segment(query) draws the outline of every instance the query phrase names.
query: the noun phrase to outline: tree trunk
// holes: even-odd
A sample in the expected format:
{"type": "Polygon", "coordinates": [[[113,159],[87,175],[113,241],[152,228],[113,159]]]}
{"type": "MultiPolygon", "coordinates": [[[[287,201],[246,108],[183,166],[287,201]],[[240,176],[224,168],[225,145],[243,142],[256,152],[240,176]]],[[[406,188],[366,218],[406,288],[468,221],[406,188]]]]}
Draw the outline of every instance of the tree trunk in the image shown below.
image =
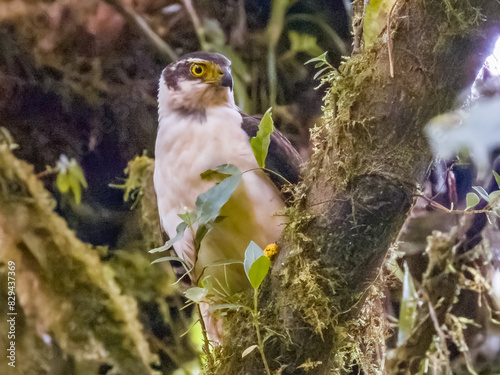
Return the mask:
{"type": "MultiPolygon", "coordinates": [[[[500,29],[500,3],[491,0],[461,1],[398,0],[389,21],[392,49],[384,41],[351,57],[336,71],[328,73],[330,88],[325,98],[323,124],[314,130],[315,152],[304,170],[303,182],[295,189],[295,202],[288,210],[290,222],[283,236],[283,248],[263,289],[259,300],[262,335],[270,335],[265,346],[265,353],[271,368],[283,374],[328,374],[349,372],[356,366],[368,374],[382,372],[380,359],[383,354],[386,329],[380,307],[382,278],[377,278],[385,255],[396,236],[412,204],[415,188],[422,180],[432,158],[422,131],[427,122],[434,116],[450,109],[461,90],[471,83],[494,44],[494,36],[500,29]],[[393,61],[394,77],[390,76],[390,61],[393,61]]],[[[225,344],[214,360],[210,360],[207,372],[221,374],[264,374],[264,366],[256,351],[242,359],[241,353],[256,342],[252,320],[239,311],[230,316],[225,344]]]]}

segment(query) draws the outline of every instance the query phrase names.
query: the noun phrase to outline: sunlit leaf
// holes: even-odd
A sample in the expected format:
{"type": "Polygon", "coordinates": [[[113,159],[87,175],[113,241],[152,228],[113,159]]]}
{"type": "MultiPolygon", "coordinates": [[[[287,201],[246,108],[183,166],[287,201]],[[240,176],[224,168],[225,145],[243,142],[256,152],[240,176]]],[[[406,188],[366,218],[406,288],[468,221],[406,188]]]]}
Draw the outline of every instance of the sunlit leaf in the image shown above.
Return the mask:
{"type": "Polygon", "coordinates": [[[68,174],[60,172],[59,172],[57,176],[56,183],[58,189],[61,193],[65,193],[69,191],[70,186],[69,182],[69,178],[68,174]]]}
{"type": "Polygon", "coordinates": [[[500,188],[500,176],[497,172],[493,170],[494,171],[492,171],[496,182],[498,187],[500,188]]]}
{"type": "Polygon", "coordinates": [[[242,358],[243,358],[249,354],[255,349],[259,346],[257,345],[254,345],[250,346],[244,350],[242,354],[242,358]]]}
{"type": "Polygon", "coordinates": [[[188,226],[192,226],[194,223],[196,219],[196,212],[187,212],[183,214],[178,214],[178,217],[182,219],[188,226]]]}
{"type": "Polygon", "coordinates": [[[248,277],[248,274],[253,263],[259,258],[265,255],[263,251],[255,242],[251,241],[247,248],[245,252],[244,265],[245,272],[248,277]]]}
{"type": "MultiPolygon", "coordinates": [[[[307,64],[315,62],[318,62],[324,64],[328,64],[328,62],[326,59],[327,52],[324,52],[324,53],[316,57],[311,59],[304,63],[307,64]]],[[[316,67],[318,67],[317,65],[316,67]]]]}
{"type": "Polygon", "coordinates": [[[262,256],[254,261],[248,273],[248,277],[253,288],[255,289],[259,288],[259,287],[265,278],[269,270],[271,263],[270,259],[266,256],[262,256]]]}
{"type": "MultiPolygon", "coordinates": [[[[185,231],[188,226],[189,225],[185,222],[180,222],[176,228],[176,235],[172,238],[167,241],[164,246],[155,249],[149,250],[149,253],[153,253],[165,251],[171,248],[174,243],[182,239],[185,231]]],[[[158,261],[153,262],[154,263],[158,261]]]]}
{"type": "Polygon", "coordinates": [[[83,187],[86,188],[88,187],[82,168],[78,165],[75,159],[71,159],[69,168],[68,170],[71,175],[74,175],[83,187]]]}
{"type": "Polygon", "coordinates": [[[271,262],[270,259],[265,256],[263,251],[255,242],[251,241],[245,252],[244,267],[245,271],[250,282],[253,288],[256,289],[259,287],[267,274],[269,270],[271,262]]]}
{"type": "Polygon", "coordinates": [[[259,129],[255,137],[251,138],[250,143],[254,154],[259,166],[264,169],[265,163],[267,156],[270,143],[270,137],[274,130],[274,126],[271,112],[272,108],[269,108],[263,116],[259,125],[259,129]]]}
{"type": "Polygon", "coordinates": [[[73,174],[69,173],[68,175],[68,179],[69,185],[74,197],[77,204],[81,204],[81,187],[80,182],[77,177],[73,174]]]}
{"type": "Polygon", "coordinates": [[[410,336],[414,326],[415,322],[418,297],[407,263],[405,261],[404,266],[403,291],[401,301],[400,314],[399,318],[398,345],[403,345],[410,336]]]}
{"type": "Polygon", "coordinates": [[[484,188],[480,186],[472,186],[472,187],[480,197],[488,202],[490,201],[489,195],[488,194],[484,188]]]}
{"type": "Polygon", "coordinates": [[[363,38],[366,47],[371,47],[379,37],[387,24],[387,19],[392,7],[396,0],[371,0],[366,4],[363,20],[363,38]]]}
{"type": "Polygon", "coordinates": [[[196,303],[201,303],[208,293],[208,289],[204,288],[196,287],[192,287],[184,292],[184,295],[190,300],[196,303]]]}
{"type": "Polygon", "coordinates": [[[81,204],[81,187],[87,188],[87,183],[83,173],[84,172],[73,157],[70,161],[66,155],[62,154],[56,165],[56,169],[59,171],[56,182],[57,187],[62,193],[66,193],[71,190],[77,204],[81,204]]]}
{"type": "Polygon", "coordinates": [[[466,209],[472,208],[473,207],[477,205],[480,201],[479,197],[474,193],[470,192],[471,193],[467,193],[466,198],[466,209]]]}

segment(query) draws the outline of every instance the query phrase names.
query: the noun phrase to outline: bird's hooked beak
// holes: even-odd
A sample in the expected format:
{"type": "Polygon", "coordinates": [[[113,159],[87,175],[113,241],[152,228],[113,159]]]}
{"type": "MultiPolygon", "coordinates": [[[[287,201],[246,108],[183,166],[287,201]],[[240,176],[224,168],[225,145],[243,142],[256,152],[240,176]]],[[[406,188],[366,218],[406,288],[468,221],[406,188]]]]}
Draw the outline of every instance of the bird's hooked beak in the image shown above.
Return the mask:
{"type": "Polygon", "coordinates": [[[221,79],[221,85],[224,87],[228,87],[232,90],[233,83],[232,76],[226,71],[223,75],[221,79]]]}
{"type": "Polygon", "coordinates": [[[216,83],[221,85],[221,86],[230,88],[232,91],[233,83],[232,77],[229,70],[221,68],[218,64],[212,63],[212,67],[209,70],[205,78],[205,81],[211,83],[216,83]]]}

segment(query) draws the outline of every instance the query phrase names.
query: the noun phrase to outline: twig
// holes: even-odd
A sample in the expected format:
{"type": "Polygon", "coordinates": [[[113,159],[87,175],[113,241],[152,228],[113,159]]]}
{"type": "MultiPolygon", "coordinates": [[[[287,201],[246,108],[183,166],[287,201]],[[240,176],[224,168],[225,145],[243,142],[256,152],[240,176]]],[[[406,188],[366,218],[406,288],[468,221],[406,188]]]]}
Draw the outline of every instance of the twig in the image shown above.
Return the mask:
{"type": "Polygon", "coordinates": [[[362,52],[362,40],[364,13],[364,1],[360,0],[355,0],[352,4],[352,23],[353,45],[352,55],[358,54],[362,52]]]}
{"type": "Polygon", "coordinates": [[[459,214],[476,214],[487,213],[491,211],[488,207],[488,204],[485,209],[475,210],[453,210],[446,207],[436,202],[422,194],[415,194],[415,196],[422,198],[428,202],[430,203],[430,205],[434,207],[444,211],[448,213],[459,214]]]}
{"type": "Polygon", "coordinates": [[[390,74],[391,78],[394,78],[394,73],[393,58],[392,54],[393,50],[393,45],[392,41],[391,28],[390,29],[392,15],[396,5],[397,5],[398,1],[399,0],[396,0],[391,8],[391,9],[387,17],[387,22],[386,29],[388,41],[387,40],[388,51],[390,74]]]}
{"type": "Polygon", "coordinates": [[[47,176],[55,174],[59,172],[60,171],[56,168],[47,167],[46,170],[43,171],[35,175],[36,178],[40,179],[47,176]]]}
{"type": "Polygon", "coordinates": [[[202,49],[205,50],[207,49],[207,45],[205,33],[201,22],[195,10],[191,0],[182,0],[183,3],[190,17],[199,40],[202,49]]]}
{"type": "Polygon", "coordinates": [[[166,58],[167,62],[170,62],[176,60],[178,56],[170,46],[154,32],[142,16],[139,15],[132,7],[117,0],[102,0],[106,3],[113,7],[118,12],[128,21],[136,27],[147,39],[154,47],[158,51],[160,55],[166,58]]]}
{"type": "Polygon", "coordinates": [[[446,337],[441,328],[438,320],[436,312],[432,304],[430,297],[424,289],[420,290],[428,303],[429,313],[429,315],[433,323],[435,330],[439,337],[442,344],[442,348],[447,356],[449,356],[449,352],[446,346],[446,337]]]}

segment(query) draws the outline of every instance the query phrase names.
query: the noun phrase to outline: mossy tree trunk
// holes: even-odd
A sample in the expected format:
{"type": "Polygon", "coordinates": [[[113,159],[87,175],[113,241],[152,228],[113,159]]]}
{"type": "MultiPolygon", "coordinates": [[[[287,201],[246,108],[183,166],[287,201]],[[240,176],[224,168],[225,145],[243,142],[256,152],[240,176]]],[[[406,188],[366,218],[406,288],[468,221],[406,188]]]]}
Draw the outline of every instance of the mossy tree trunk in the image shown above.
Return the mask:
{"type": "MultiPolygon", "coordinates": [[[[290,222],[283,239],[283,249],[263,290],[259,301],[263,325],[272,333],[265,347],[270,367],[282,374],[328,374],[349,372],[355,363],[366,373],[383,373],[380,355],[386,332],[378,301],[381,292],[376,280],[384,257],[395,238],[411,206],[416,185],[422,180],[432,158],[422,129],[431,118],[450,109],[461,90],[471,83],[494,44],[494,36],[500,29],[500,3],[489,0],[460,1],[398,0],[390,20],[391,49],[385,41],[350,57],[338,70],[330,72],[328,77],[330,88],[325,98],[323,124],[315,130],[316,142],[314,155],[305,169],[303,182],[296,190],[296,201],[289,210],[290,222]],[[393,60],[394,78],[390,74],[390,60],[393,60]]],[[[242,351],[256,342],[244,314],[237,312],[232,315],[225,344],[209,367],[208,373],[227,374],[259,374],[265,372],[259,355],[254,353],[241,359],[242,351]]],[[[421,345],[423,352],[412,354],[424,357],[427,346],[421,345]]],[[[401,363],[402,374],[409,369],[401,363]]]]}

